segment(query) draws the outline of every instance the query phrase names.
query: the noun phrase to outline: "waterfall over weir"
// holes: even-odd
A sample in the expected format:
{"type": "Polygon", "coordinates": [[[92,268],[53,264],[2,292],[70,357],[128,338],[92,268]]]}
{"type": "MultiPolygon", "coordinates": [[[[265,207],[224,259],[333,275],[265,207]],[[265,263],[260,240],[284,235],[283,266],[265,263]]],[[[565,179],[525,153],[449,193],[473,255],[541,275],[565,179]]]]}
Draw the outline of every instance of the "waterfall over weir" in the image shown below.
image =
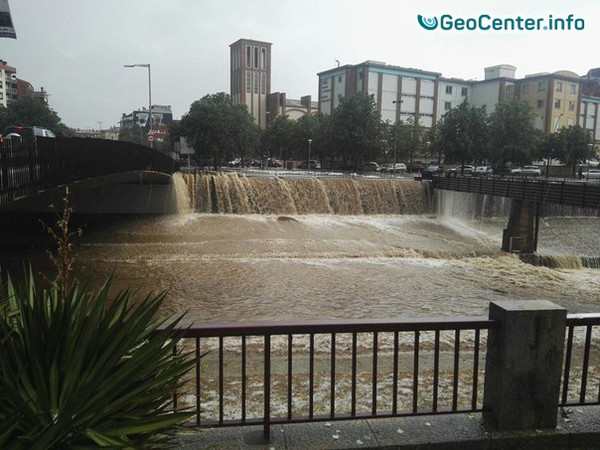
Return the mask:
{"type": "Polygon", "coordinates": [[[349,178],[310,178],[272,177],[250,177],[235,173],[199,173],[183,175],[188,187],[193,210],[202,213],[250,214],[327,214],[350,215],[377,214],[420,214],[429,213],[430,203],[428,186],[414,180],[349,178]]]}

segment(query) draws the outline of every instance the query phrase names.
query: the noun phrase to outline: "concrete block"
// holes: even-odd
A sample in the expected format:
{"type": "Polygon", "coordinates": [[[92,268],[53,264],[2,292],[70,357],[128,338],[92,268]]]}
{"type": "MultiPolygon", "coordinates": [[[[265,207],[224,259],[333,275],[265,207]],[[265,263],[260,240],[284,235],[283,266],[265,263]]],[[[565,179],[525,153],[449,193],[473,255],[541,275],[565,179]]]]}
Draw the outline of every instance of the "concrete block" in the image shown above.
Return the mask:
{"type": "Polygon", "coordinates": [[[547,301],[502,301],[490,303],[490,318],[499,322],[499,327],[489,331],[486,364],[486,377],[484,387],[484,412],[483,416],[485,425],[497,430],[547,429],[556,427],[557,410],[563,354],[566,320],[566,309],[547,301]]]}

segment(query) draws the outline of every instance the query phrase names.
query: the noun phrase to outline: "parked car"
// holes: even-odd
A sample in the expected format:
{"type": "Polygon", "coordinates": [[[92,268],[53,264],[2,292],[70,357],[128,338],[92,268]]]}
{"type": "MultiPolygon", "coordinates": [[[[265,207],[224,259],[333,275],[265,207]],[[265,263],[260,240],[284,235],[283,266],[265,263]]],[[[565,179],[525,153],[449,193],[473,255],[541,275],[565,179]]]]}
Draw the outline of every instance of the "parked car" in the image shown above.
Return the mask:
{"type": "Polygon", "coordinates": [[[600,180],[600,169],[590,169],[582,173],[582,178],[588,180],[600,180]]]}
{"type": "MultiPolygon", "coordinates": [[[[321,167],[321,165],[319,161],[315,160],[310,160],[310,170],[320,169],[321,167]]],[[[307,169],[307,161],[302,161],[297,167],[297,168],[302,169],[307,169]]]]}
{"type": "Polygon", "coordinates": [[[418,163],[409,163],[407,166],[407,171],[411,173],[421,173],[423,172],[425,168],[422,164],[418,163]]]}
{"type": "Polygon", "coordinates": [[[538,166],[534,166],[528,165],[530,166],[523,166],[523,168],[517,168],[512,170],[513,175],[526,176],[540,176],[541,174],[541,170],[538,166]]]}
{"type": "Polygon", "coordinates": [[[393,163],[389,164],[386,164],[381,166],[381,171],[383,172],[394,173],[392,172],[399,173],[405,173],[407,170],[407,166],[403,163],[393,163]]]}
{"type": "Polygon", "coordinates": [[[30,127],[18,126],[8,126],[4,131],[3,135],[5,139],[35,139],[41,137],[56,138],[55,134],[51,131],[45,128],[34,126],[30,127]]]}
{"type": "Polygon", "coordinates": [[[497,164],[492,167],[492,174],[495,175],[502,176],[507,175],[511,175],[512,171],[510,167],[504,164],[497,164]]]}
{"type": "Polygon", "coordinates": [[[458,166],[450,169],[448,172],[450,174],[458,175],[462,174],[466,175],[470,175],[474,172],[475,168],[474,166],[470,165],[461,165],[463,166],[458,166]]]}
{"type": "Polygon", "coordinates": [[[360,170],[364,172],[377,172],[381,171],[381,169],[379,165],[375,162],[368,162],[370,163],[365,163],[360,166],[360,170]]]}
{"type": "Polygon", "coordinates": [[[492,167],[488,166],[478,166],[473,173],[473,175],[478,176],[486,176],[490,175],[494,172],[493,171],[492,167]]]}
{"type": "Polygon", "coordinates": [[[429,165],[424,171],[424,172],[433,173],[443,173],[444,170],[442,166],[436,165],[429,165]]]}

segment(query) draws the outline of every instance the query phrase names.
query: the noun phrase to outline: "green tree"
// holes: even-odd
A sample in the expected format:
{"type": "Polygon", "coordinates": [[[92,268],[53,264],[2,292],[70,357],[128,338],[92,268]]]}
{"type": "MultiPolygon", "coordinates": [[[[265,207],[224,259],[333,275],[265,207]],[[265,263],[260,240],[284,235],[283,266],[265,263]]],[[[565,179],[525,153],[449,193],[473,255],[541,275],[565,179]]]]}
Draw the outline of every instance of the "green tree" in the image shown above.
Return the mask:
{"type": "Polygon", "coordinates": [[[132,124],[134,125],[124,127],[122,126],[119,131],[119,140],[147,146],[150,144],[147,140],[146,135],[143,128],[136,124],[132,124]]]}
{"type": "Polygon", "coordinates": [[[244,105],[233,105],[228,94],[222,92],[215,94],[210,94],[192,103],[188,112],[182,118],[180,124],[182,134],[194,149],[198,158],[210,161],[216,170],[224,160],[231,159],[237,154],[242,156],[255,153],[259,138],[260,132],[244,105]]]}
{"type": "Polygon", "coordinates": [[[321,159],[324,157],[323,148],[328,117],[320,113],[302,116],[296,121],[295,138],[297,152],[296,159],[303,159],[307,158],[308,139],[311,139],[311,159],[321,159]]]}
{"type": "Polygon", "coordinates": [[[57,113],[49,107],[47,103],[32,97],[23,97],[25,98],[10,102],[6,108],[0,106],[0,131],[11,125],[22,126],[37,126],[49,129],[59,136],[73,136],[72,132],[61,120],[57,113]]]}
{"type": "Polygon", "coordinates": [[[594,156],[593,145],[593,138],[590,132],[584,129],[580,125],[560,128],[557,132],[550,135],[545,141],[545,148],[551,155],[551,157],[558,159],[567,166],[572,166],[574,171],[577,164],[583,163],[594,156]]]}
{"type": "Polygon", "coordinates": [[[338,107],[334,110],[329,119],[326,134],[326,139],[323,145],[326,153],[330,158],[339,157],[346,162],[351,161],[357,164],[376,158],[382,154],[382,143],[381,138],[384,128],[373,95],[365,96],[361,94],[357,94],[351,97],[345,97],[341,99],[338,107]]]}
{"type": "Polygon", "coordinates": [[[446,163],[459,163],[463,164],[478,159],[483,159],[487,138],[487,117],[485,106],[480,107],[468,106],[466,101],[447,112],[442,118],[439,128],[439,143],[443,148],[446,163]]]}
{"type": "Polygon", "coordinates": [[[521,164],[526,164],[530,163],[534,154],[536,149],[538,136],[532,124],[532,110],[530,106],[520,101],[515,100],[498,104],[495,111],[490,115],[489,128],[489,157],[492,162],[497,163],[502,163],[513,162],[521,164]]]}
{"type": "Polygon", "coordinates": [[[275,118],[263,132],[262,137],[262,145],[263,151],[267,156],[279,159],[285,161],[294,157],[295,149],[298,145],[296,141],[297,129],[297,124],[286,115],[280,115],[275,118]]]}

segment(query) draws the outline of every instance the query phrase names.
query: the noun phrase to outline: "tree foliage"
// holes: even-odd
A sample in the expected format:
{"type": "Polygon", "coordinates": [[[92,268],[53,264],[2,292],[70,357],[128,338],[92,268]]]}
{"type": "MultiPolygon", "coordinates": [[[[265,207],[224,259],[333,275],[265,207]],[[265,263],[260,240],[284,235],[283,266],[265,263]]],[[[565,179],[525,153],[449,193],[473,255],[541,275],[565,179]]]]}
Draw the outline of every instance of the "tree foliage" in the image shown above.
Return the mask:
{"type": "Polygon", "coordinates": [[[21,126],[37,126],[49,129],[59,136],[72,136],[72,132],[61,120],[57,113],[49,107],[47,103],[32,97],[26,97],[10,102],[6,108],[0,106],[0,132],[10,125],[21,126]]]}
{"type": "Polygon", "coordinates": [[[445,159],[445,163],[461,163],[470,162],[474,160],[484,160],[487,141],[487,116],[485,106],[481,107],[469,106],[465,101],[459,106],[448,111],[442,118],[439,128],[439,144],[444,149],[445,159]]]}
{"type": "Polygon", "coordinates": [[[119,131],[119,140],[133,143],[148,146],[149,144],[146,133],[143,128],[136,124],[126,127],[122,126],[119,131]]]}
{"type": "Polygon", "coordinates": [[[229,94],[221,93],[207,95],[191,104],[189,111],[183,117],[180,123],[180,131],[194,149],[198,158],[210,161],[215,168],[219,167],[224,160],[232,159],[236,155],[254,154],[260,138],[260,131],[244,105],[233,105],[229,94]]]}
{"type": "Polygon", "coordinates": [[[494,163],[502,163],[513,162],[521,164],[526,164],[530,162],[535,152],[538,135],[532,124],[532,110],[530,106],[520,101],[515,100],[498,104],[494,112],[490,115],[489,128],[489,159],[494,163]]]}
{"type": "Polygon", "coordinates": [[[341,158],[346,162],[351,161],[357,164],[374,159],[381,153],[382,147],[381,137],[384,127],[373,96],[365,96],[359,93],[351,97],[342,98],[338,106],[333,112],[327,123],[323,145],[323,155],[332,158],[336,157],[341,158]]]}
{"type": "Polygon", "coordinates": [[[539,144],[537,155],[542,158],[558,159],[567,166],[574,166],[582,163],[595,156],[593,145],[594,141],[591,133],[577,124],[576,126],[563,127],[556,132],[543,137],[539,144]]]}

